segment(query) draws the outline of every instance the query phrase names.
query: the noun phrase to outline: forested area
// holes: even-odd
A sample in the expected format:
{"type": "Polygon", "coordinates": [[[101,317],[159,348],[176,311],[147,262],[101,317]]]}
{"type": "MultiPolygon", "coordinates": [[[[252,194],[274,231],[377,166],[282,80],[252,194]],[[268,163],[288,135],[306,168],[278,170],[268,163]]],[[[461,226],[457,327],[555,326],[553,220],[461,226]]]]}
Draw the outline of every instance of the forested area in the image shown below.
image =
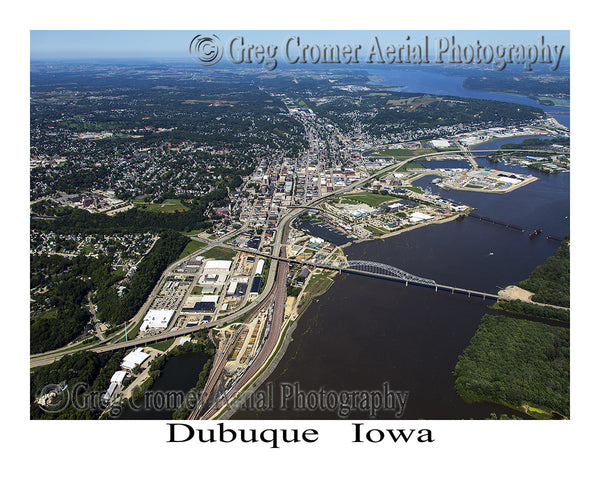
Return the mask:
{"type": "Polygon", "coordinates": [[[34,370],[30,376],[30,419],[97,419],[102,412],[101,397],[103,392],[108,388],[110,380],[115,371],[120,370],[120,363],[123,357],[123,351],[104,353],[97,353],[88,351],[66,356],[49,365],[40,367],[34,370]],[[45,392],[44,388],[49,386],[62,384],[67,385],[65,390],[57,394],[51,405],[46,408],[49,412],[43,410],[35,401],[37,396],[45,392]]]}
{"type": "Polygon", "coordinates": [[[530,120],[542,113],[541,109],[503,102],[473,99],[461,99],[461,101],[454,101],[449,98],[432,102],[413,109],[385,109],[376,114],[370,123],[370,129],[375,132],[382,127],[400,122],[411,125],[417,128],[436,127],[461,123],[486,122],[516,122],[530,120]]]}
{"type": "Polygon", "coordinates": [[[569,329],[550,326],[540,323],[502,316],[485,315],[477,331],[470,344],[459,357],[454,372],[456,379],[456,391],[466,402],[489,401],[520,409],[525,404],[552,410],[568,417],[570,413],[569,406],[570,379],[569,368],[569,329]]]}
{"type": "Polygon", "coordinates": [[[187,204],[189,210],[171,213],[167,215],[159,212],[134,208],[111,216],[100,213],[93,214],[81,209],[64,207],[61,211],[61,215],[54,220],[32,220],[36,229],[42,231],[52,231],[58,233],[131,233],[160,232],[165,230],[186,231],[205,229],[211,227],[211,222],[204,213],[209,202],[213,202],[213,205],[220,205],[227,197],[227,190],[216,190],[205,196],[199,201],[187,204]]]}
{"type": "Polygon", "coordinates": [[[570,302],[570,239],[568,235],[563,241],[555,253],[547,259],[545,263],[536,267],[529,277],[529,278],[519,283],[520,287],[535,293],[531,300],[536,302],[557,305],[569,308],[570,302]]]}
{"type": "Polygon", "coordinates": [[[170,359],[176,356],[192,353],[200,353],[205,355],[206,359],[198,376],[198,379],[195,385],[188,393],[185,400],[180,404],[178,409],[174,412],[173,417],[180,419],[186,419],[189,413],[195,404],[195,401],[199,396],[210,372],[215,352],[215,346],[209,338],[207,330],[202,330],[193,334],[193,341],[183,343],[175,347],[167,353],[158,357],[149,365],[148,369],[149,377],[140,388],[137,388],[133,393],[134,400],[138,400],[151,388],[155,381],[159,378],[170,359]]]}
{"type": "Polygon", "coordinates": [[[526,139],[519,143],[509,143],[503,144],[500,148],[504,150],[527,149],[543,149],[546,147],[550,147],[553,145],[559,145],[567,147],[570,146],[570,137],[559,137],[557,138],[538,138],[526,139]]]}
{"type": "Polygon", "coordinates": [[[109,260],[102,255],[97,258],[81,255],[72,259],[56,255],[30,255],[30,287],[35,290],[42,285],[46,287],[35,292],[32,296],[30,327],[30,353],[37,353],[62,347],[83,333],[84,327],[90,319],[90,313],[86,306],[86,299],[89,292],[99,288],[106,288],[123,278],[122,274],[112,270],[109,260]]]}
{"type": "Polygon", "coordinates": [[[441,96],[435,96],[411,93],[382,91],[372,93],[368,96],[357,94],[346,94],[320,104],[309,102],[309,106],[319,115],[335,123],[343,130],[351,129],[357,121],[361,123],[364,129],[373,135],[386,135],[403,131],[413,131],[417,129],[434,129],[462,124],[482,124],[499,126],[529,121],[544,114],[540,108],[497,101],[441,96]]]}
{"type": "MultiPolygon", "coordinates": [[[[105,408],[102,396],[109,386],[112,375],[121,369],[120,364],[125,354],[125,350],[118,350],[113,352],[97,353],[90,351],[76,353],[64,357],[52,364],[34,369],[30,377],[30,419],[98,419],[105,408]],[[49,405],[42,408],[34,402],[41,394],[54,390],[59,391],[61,386],[66,387],[63,391],[58,392],[49,405]]],[[[207,357],[190,397],[199,394],[206,380],[212,364],[215,348],[206,331],[194,333],[193,342],[187,342],[172,349],[169,353],[157,357],[148,367],[149,376],[142,388],[134,392],[137,397],[143,395],[159,376],[170,358],[179,355],[191,353],[202,353],[207,357]]],[[[182,415],[190,409],[183,404],[179,410],[182,415]]],[[[113,410],[116,414],[121,411],[120,407],[113,410]]]]}
{"type": "MultiPolygon", "coordinates": [[[[485,315],[469,345],[460,356],[454,370],[456,391],[466,402],[489,401],[520,409],[525,405],[529,414],[537,418],[549,418],[552,411],[569,418],[570,392],[570,328],[548,325],[538,321],[502,316],[485,315]]],[[[544,264],[535,268],[530,277],[519,284],[523,288],[535,292],[533,301],[569,306],[569,235],[554,253],[544,264]]],[[[542,306],[520,301],[500,301],[495,307],[511,313],[550,320],[569,322],[570,311],[542,306]]]]}
{"type": "Polygon", "coordinates": [[[30,288],[35,289],[43,285],[47,287],[31,295],[34,301],[31,307],[30,334],[30,350],[32,354],[59,348],[81,335],[90,318],[90,313],[86,306],[88,293],[95,294],[93,298],[98,308],[97,313],[99,320],[115,325],[121,324],[132,317],[143,304],[166,267],[177,259],[190,239],[176,232],[166,231],[160,238],[149,253],[140,262],[135,273],[126,285],[125,291],[120,297],[114,284],[123,279],[124,274],[113,270],[107,258],[101,256],[97,258],[80,255],[72,259],[55,255],[30,255],[30,288]]]}
{"type": "Polygon", "coordinates": [[[539,305],[533,303],[520,301],[519,300],[507,301],[502,300],[498,302],[498,308],[504,311],[539,318],[544,319],[561,321],[566,322],[570,322],[570,311],[539,305]]]}
{"type": "Polygon", "coordinates": [[[177,232],[169,231],[164,233],[144,259],[139,263],[136,271],[123,294],[119,296],[116,289],[105,285],[98,289],[97,295],[98,315],[100,320],[116,325],[123,323],[133,317],[145,301],[167,266],[176,260],[190,240],[177,232]]]}

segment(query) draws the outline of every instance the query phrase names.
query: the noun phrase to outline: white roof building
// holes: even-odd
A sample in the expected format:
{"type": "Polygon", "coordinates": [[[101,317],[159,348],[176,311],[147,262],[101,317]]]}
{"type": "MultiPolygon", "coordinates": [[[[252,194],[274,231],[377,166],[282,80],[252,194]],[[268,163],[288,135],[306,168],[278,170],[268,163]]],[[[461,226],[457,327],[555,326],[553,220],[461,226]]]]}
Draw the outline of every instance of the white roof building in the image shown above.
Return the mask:
{"type": "Polygon", "coordinates": [[[176,310],[149,310],[145,317],[141,327],[140,326],[140,331],[144,332],[149,328],[163,329],[167,327],[175,311],[176,310]]]}
{"type": "Polygon", "coordinates": [[[257,263],[256,271],[255,274],[258,275],[262,274],[262,272],[264,265],[265,262],[264,259],[260,259],[257,263]]]}
{"type": "Polygon", "coordinates": [[[434,147],[440,148],[445,148],[450,147],[450,143],[448,140],[444,139],[435,139],[437,140],[432,140],[431,143],[434,147]]]}
{"type": "Polygon", "coordinates": [[[232,261],[220,260],[210,260],[212,261],[207,261],[205,264],[204,271],[209,270],[229,270],[232,264],[232,261]]]}
{"type": "Polygon", "coordinates": [[[112,383],[121,384],[125,378],[127,374],[127,372],[123,370],[119,371],[116,371],[111,378],[110,382],[112,383]]]}
{"type": "Polygon", "coordinates": [[[227,291],[227,295],[231,295],[235,294],[237,288],[238,282],[239,281],[235,280],[230,283],[230,284],[227,291]]]}
{"type": "Polygon", "coordinates": [[[128,370],[133,370],[136,366],[141,365],[148,359],[150,355],[144,352],[142,348],[140,347],[126,355],[121,363],[121,368],[128,370]]]}
{"type": "Polygon", "coordinates": [[[219,299],[219,295],[203,295],[201,299],[201,302],[210,302],[217,303],[219,299]]]}
{"type": "Polygon", "coordinates": [[[115,383],[111,383],[109,386],[109,387],[102,397],[105,402],[107,402],[109,401],[117,386],[117,384],[115,383]]]}
{"type": "Polygon", "coordinates": [[[432,219],[433,217],[423,213],[417,212],[415,212],[411,214],[410,219],[411,222],[415,223],[420,221],[424,221],[432,219]]]}

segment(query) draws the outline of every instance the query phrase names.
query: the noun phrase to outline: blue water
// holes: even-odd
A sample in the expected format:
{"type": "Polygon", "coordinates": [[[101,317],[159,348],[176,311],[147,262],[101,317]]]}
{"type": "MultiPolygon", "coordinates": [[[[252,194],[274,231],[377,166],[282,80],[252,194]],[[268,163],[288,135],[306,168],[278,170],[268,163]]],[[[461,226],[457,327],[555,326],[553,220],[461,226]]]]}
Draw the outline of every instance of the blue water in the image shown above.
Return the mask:
{"type": "Polygon", "coordinates": [[[354,239],[352,239],[340,231],[334,229],[312,221],[299,222],[299,228],[300,228],[309,232],[313,235],[324,239],[333,244],[338,246],[346,244],[354,239]]]}
{"type": "Polygon", "coordinates": [[[570,127],[570,110],[554,106],[545,106],[525,96],[466,89],[462,85],[466,77],[450,76],[438,73],[411,70],[389,69],[382,68],[375,70],[368,70],[368,73],[376,77],[372,82],[377,85],[402,87],[401,91],[406,92],[422,93],[501,101],[533,106],[548,112],[560,123],[566,127],[570,127]]]}

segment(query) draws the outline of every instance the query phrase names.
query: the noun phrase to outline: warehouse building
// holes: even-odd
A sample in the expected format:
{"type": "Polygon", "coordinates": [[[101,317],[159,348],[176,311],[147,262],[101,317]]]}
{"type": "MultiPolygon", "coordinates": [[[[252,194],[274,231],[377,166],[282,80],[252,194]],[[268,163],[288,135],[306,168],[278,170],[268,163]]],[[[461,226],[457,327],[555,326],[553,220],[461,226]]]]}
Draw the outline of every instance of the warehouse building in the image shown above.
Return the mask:
{"type": "Polygon", "coordinates": [[[124,357],[121,363],[121,367],[125,370],[129,371],[133,370],[136,366],[142,365],[150,356],[147,352],[146,354],[141,347],[139,347],[124,357]]]}
{"type": "Polygon", "coordinates": [[[256,276],[253,280],[252,287],[251,285],[250,295],[258,295],[259,293],[262,282],[262,277],[260,276],[256,276]]]}
{"type": "Polygon", "coordinates": [[[149,310],[145,317],[141,327],[139,331],[144,332],[150,328],[159,329],[163,329],[167,327],[175,311],[173,310],[149,310]]]}

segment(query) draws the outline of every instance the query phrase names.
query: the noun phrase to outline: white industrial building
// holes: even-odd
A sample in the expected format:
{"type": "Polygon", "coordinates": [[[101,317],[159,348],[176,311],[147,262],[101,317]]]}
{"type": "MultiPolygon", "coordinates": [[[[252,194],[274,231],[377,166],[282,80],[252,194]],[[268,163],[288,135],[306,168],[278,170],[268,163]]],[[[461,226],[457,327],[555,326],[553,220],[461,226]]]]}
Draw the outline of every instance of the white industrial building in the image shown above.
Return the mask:
{"type": "Polygon", "coordinates": [[[140,331],[144,332],[150,328],[159,329],[163,329],[167,327],[175,311],[176,310],[149,310],[144,318],[140,331]]]}
{"type": "Polygon", "coordinates": [[[200,284],[206,283],[219,284],[224,284],[229,274],[229,271],[232,265],[232,261],[219,260],[213,260],[211,261],[207,261],[204,266],[203,275],[198,282],[200,284]]]}
{"type": "Polygon", "coordinates": [[[264,259],[260,259],[257,263],[256,271],[255,274],[257,275],[261,275],[264,267],[265,262],[264,259]]]}
{"type": "Polygon", "coordinates": [[[219,300],[219,295],[203,295],[200,301],[202,302],[217,303],[219,300]]]}
{"type": "Polygon", "coordinates": [[[238,283],[238,281],[237,280],[233,280],[230,284],[227,290],[227,295],[234,295],[236,291],[238,283]]]}
{"type": "Polygon", "coordinates": [[[204,271],[211,270],[224,270],[229,271],[230,268],[232,264],[232,261],[220,260],[210,260],[212,261],[207,261],[205,264],[204,271]]]}
{"type": "Polygon", "coordinates": [[[127,372],[123,370],[119,371],[116,371],[111,378],[109,387],[103,396],[103,400],[108,403],[117,386],[121,385],[123,381],[127,375],[127,372]]]}
{"type": "Polygon", "coordinates": [[[431,143],[434,147],[439,148],[446,148],[451,146],[450,142],[448,140],[444,139],[435,139],[437,140],[432,140],[431,143]]]}
{"type": "Polygon", "coordinates": [[[131,371],[137,366],[141,365],[151,356],[147,353],[145,353],[141,346],[124,357],[121,363],[121,368],[131,371]]]}
{"type": "Polygon", "coordinates": [[[410,222],[415,223],[422,221],[426,221],[432,219],[433,217],[423,213],[417,212],[415,212],[411,214],[410,219],[409,217],[410,222]]]}
{"type": "Polygon", "coordinates": [[[515,185],[513,184],[516,184],[521,183],[522,179],[517,178],[503,177],[502,176],[501,181],[515,185]]]}
{"type": "Polygon", "coordinates": [[[115,383],[120,386],[127,375],[127,372],[123,370],[119,371],[116,371],[111,378],[110,383],[115,383]]]}

